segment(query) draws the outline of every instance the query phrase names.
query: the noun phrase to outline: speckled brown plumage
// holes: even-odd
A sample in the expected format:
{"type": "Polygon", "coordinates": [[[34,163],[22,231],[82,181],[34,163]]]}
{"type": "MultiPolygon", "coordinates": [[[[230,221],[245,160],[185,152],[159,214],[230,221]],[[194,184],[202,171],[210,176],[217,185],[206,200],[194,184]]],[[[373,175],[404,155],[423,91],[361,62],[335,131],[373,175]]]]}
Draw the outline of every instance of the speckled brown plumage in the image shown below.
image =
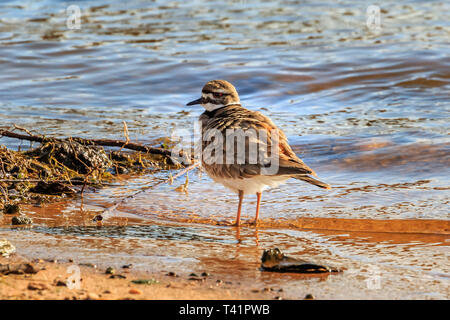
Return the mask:
{"type": "Polygon", "coordinates": [[[258,218],[261,193],[265,187],[274,187],[292,177],[329,190],[329,185],[311,177],[310,175],[316,176],[315,172],[304,163],[292,150],[284,133],[266,116],[259,112],[246,109],[241,106],[237,91],[232,84],[224,80],[214,80],[207,83],[202,90],[202,97],[189,103],[188,105],[201,104],[206,110],[200,117],[202,129],[202,166],[213,180],[220,183],[239,194],[239,204],[236,225],[239,225],[242,200],[245,193],[256,193],[258,198],[255,224],[258,218]],[[245,140],[244,153],[239,154],[235,147],[232,161],[226,157],[228,145],[226,136],[230,132],[237,132],[250,135],[245,140]],[[257,149],[258,153],[258,158],[256,162],[249,158],[249,151],[257,149]],[[272,164],[276,158],[277,170],[268,174],[267,168],[272,164]],[[251,133],[264,132],[263,138],[257,135],[251,135],[251,133]],[[271,154],[272,146],[277,154],[271,154]]]}
{"type": "MultiPolygon", "coordinates": [[[[315,175],[314,171],[307,166],[302,160],[298,158],[292,150],[283,131],[277,128],[270,119],[259,112],[249,110],[239,105],[229,105],[212,112],[205,112],[199,117],[202,124],[202,132],[203,136],[210,130],[215,129],[221,131],[224,135],[227,129],[244,130],[254,129],[256,133],[260,129],[267,131],[267,144],[265,144],[268,151],[271,151],[272,141],[271,130],[277,130],[279,143],[279,167],[277,175],[300,175],[311,174],[315,175]]],[[[245,164],[207,164],[203,161],[203,165],[208,173],[225,177],[236,178],[249,178],[255,175],[259,175],[261,171],[262,163],[254,164],[250,164],[247,156],[245,164]]],[[[223,150],[224,158],[227,147],[225,135],[223,140],[223,150]]],[[[204,151],[211,142],[203,140],[202,145],[204,151]]],[[[246,142],[245,154],[248,155],[250,149],[248,139],[246,142]]]]}

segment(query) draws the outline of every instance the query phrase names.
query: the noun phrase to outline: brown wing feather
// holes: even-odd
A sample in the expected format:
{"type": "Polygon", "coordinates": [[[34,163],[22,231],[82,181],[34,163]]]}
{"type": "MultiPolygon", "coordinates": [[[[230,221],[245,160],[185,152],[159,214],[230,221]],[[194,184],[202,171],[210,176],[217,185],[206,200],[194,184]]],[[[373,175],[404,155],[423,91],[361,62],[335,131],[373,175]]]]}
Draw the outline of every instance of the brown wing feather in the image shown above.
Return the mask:
{"type": "MultiPolygon", "coordinates": [[[[267,133],[267,138],[266,149],[270,150],[272,143],[272,139],[271,130],[277,130],[278,136],[279,168],[277,175],[303,175],[310,174],[315,175],[315,172],[310,168],[299,158],[295,154],[292,150],[283,131],[278,128],[268,117],[259,112],[246,109],[240,106],[235,105],[220,109],[215,113],[214,117],[209,117],[203,114],[200,118],[203,132],[212,129],[216,129],[224,133],[226,129],[241,129],[245,131],[251,129],[257,130],[264,129],[267,133]]],[[[263,163],[251,164],[246,157],[245,163],[241,164],[235,163],[231,164],[208,164],[207,169],[211,174],[223,177],[236,178],[246,178],[261,174],[263,163]]],[[[223,142],[223,154],[225,158],[226,152],[226,140],[224,137],[223,142]]],[[[248,141],[246,141],[245,152],[247,156],[250,149],[248,141]]],[[[212,142],[203,141],[203,150],[212,142]]]]}
{"type": "MultiPolygon", "coordinates": [[[[282,130],[277,127],[271,120],[271,119],[261,113],[257,112],[263,120],[260,124],[261,124],[263,128],[270,132],[270,130],[277,130],[278,134],[279,144],[279,168],[278,175],[303,174],[311,174],[316,176],[315,172],[304,163],[301,159],[297,157],[288,143],[288,139],[282,130]]],[[[271,139],[268,143],[272,143],[271,139]]]]}

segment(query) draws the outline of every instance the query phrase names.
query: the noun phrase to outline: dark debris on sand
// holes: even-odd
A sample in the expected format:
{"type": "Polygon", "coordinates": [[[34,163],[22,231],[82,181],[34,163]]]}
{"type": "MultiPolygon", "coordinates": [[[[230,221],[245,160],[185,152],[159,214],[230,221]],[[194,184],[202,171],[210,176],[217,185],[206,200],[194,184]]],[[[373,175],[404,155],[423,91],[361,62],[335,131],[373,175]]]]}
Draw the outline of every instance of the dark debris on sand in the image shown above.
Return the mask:
{"type": "Polygon", "coordinates": [[[261,260],[261,270],[271,272],[286,272],[306,274],[334,273],[343,272],[339,269],[334,267],[318,264],[308,261],[287,256],[277,248],[273,248],[275,249],[264,250],[261,260]]]}
{"type": "MultiPolygon", "coordinates": [[[[181,164],[174,164],[168,153],[163,150],[142,146],[143,150],[150,150],[149,152],[139,151],[132,151],[106,149],[85,139],[66,139],[48,138],[30,135],[25,136],[0,129],[0,136],[10,136],[27,140],[40,142],[39,147],[25,151],[14,151],[0,145],[0,214],[20,214],[20,204],[39,204],[58,200],[64,197],[82,194],[86,187],[99,188],[114,181],[116,174],[138,174],[153,170],[180,168],[181,164]]],[[[121,141],[114,141],[114,148],[121,141]]],[[[130,142],[124,141],[122,145],[126,146],[130,142]]],[[[134,143],[133,148],[138,144],[134,143]]]]}

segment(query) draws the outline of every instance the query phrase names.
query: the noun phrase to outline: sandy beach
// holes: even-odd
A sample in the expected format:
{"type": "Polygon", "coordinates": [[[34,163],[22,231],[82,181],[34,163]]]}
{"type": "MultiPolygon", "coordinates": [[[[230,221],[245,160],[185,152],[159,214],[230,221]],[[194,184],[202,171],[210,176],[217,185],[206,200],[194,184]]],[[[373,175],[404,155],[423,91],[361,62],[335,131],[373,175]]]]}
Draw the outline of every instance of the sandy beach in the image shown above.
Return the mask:
{"type": "Polygon", "coordinates": [[[80,265],[69,262],[47,261],[40,259],[29,260],[20,257],[8,258],[0,258],[0,268],[8,264],[12,270],[21,265],[33,266],[34,271],[20,271],[24,274],[16,274],[12,273],[7,275],[0,273],[0,300],[132,300],[260,300],[273,299],[278,300],[283,298],[283,292],[275,288],[251,289],[246,285],[229,281],[225,282],[214,276],[200,274],[196,276],[186,274],[180,275],[163,271],[156,273],[137,272],[132,269],[121,268],[112,274],[105,274],[106,269],[101,269],[94,265],[80,265]],[[74,266],[79,269],[80,278],[79,283],[73,281],[74,287],[69,286],[74,266]]]}

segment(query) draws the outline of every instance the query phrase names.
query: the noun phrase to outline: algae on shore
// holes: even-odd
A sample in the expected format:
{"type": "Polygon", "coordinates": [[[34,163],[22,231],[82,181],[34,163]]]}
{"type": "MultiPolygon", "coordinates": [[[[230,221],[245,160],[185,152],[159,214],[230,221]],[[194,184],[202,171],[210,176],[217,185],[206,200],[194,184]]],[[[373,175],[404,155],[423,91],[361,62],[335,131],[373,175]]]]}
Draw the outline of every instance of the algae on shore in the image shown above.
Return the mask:
{"type": "Polygon", "coordinates": [[[25,151],[14,151],[0,145],[0,212],[11,214],[20,213],[20,204],[38,204],[55,201],[68,196],[75,196],[78,192],[82,194],[87,186],[99,188],[113,181],[115,176],[122,174],[137,174],[152,170],[179,168],[181,164],[175,164],[167,154],[160,154],[138,151],[134,152],[119,150],[106,150],[102,147],[72,139],[56,139],[46,139],[39,147],[25,151]]]}

